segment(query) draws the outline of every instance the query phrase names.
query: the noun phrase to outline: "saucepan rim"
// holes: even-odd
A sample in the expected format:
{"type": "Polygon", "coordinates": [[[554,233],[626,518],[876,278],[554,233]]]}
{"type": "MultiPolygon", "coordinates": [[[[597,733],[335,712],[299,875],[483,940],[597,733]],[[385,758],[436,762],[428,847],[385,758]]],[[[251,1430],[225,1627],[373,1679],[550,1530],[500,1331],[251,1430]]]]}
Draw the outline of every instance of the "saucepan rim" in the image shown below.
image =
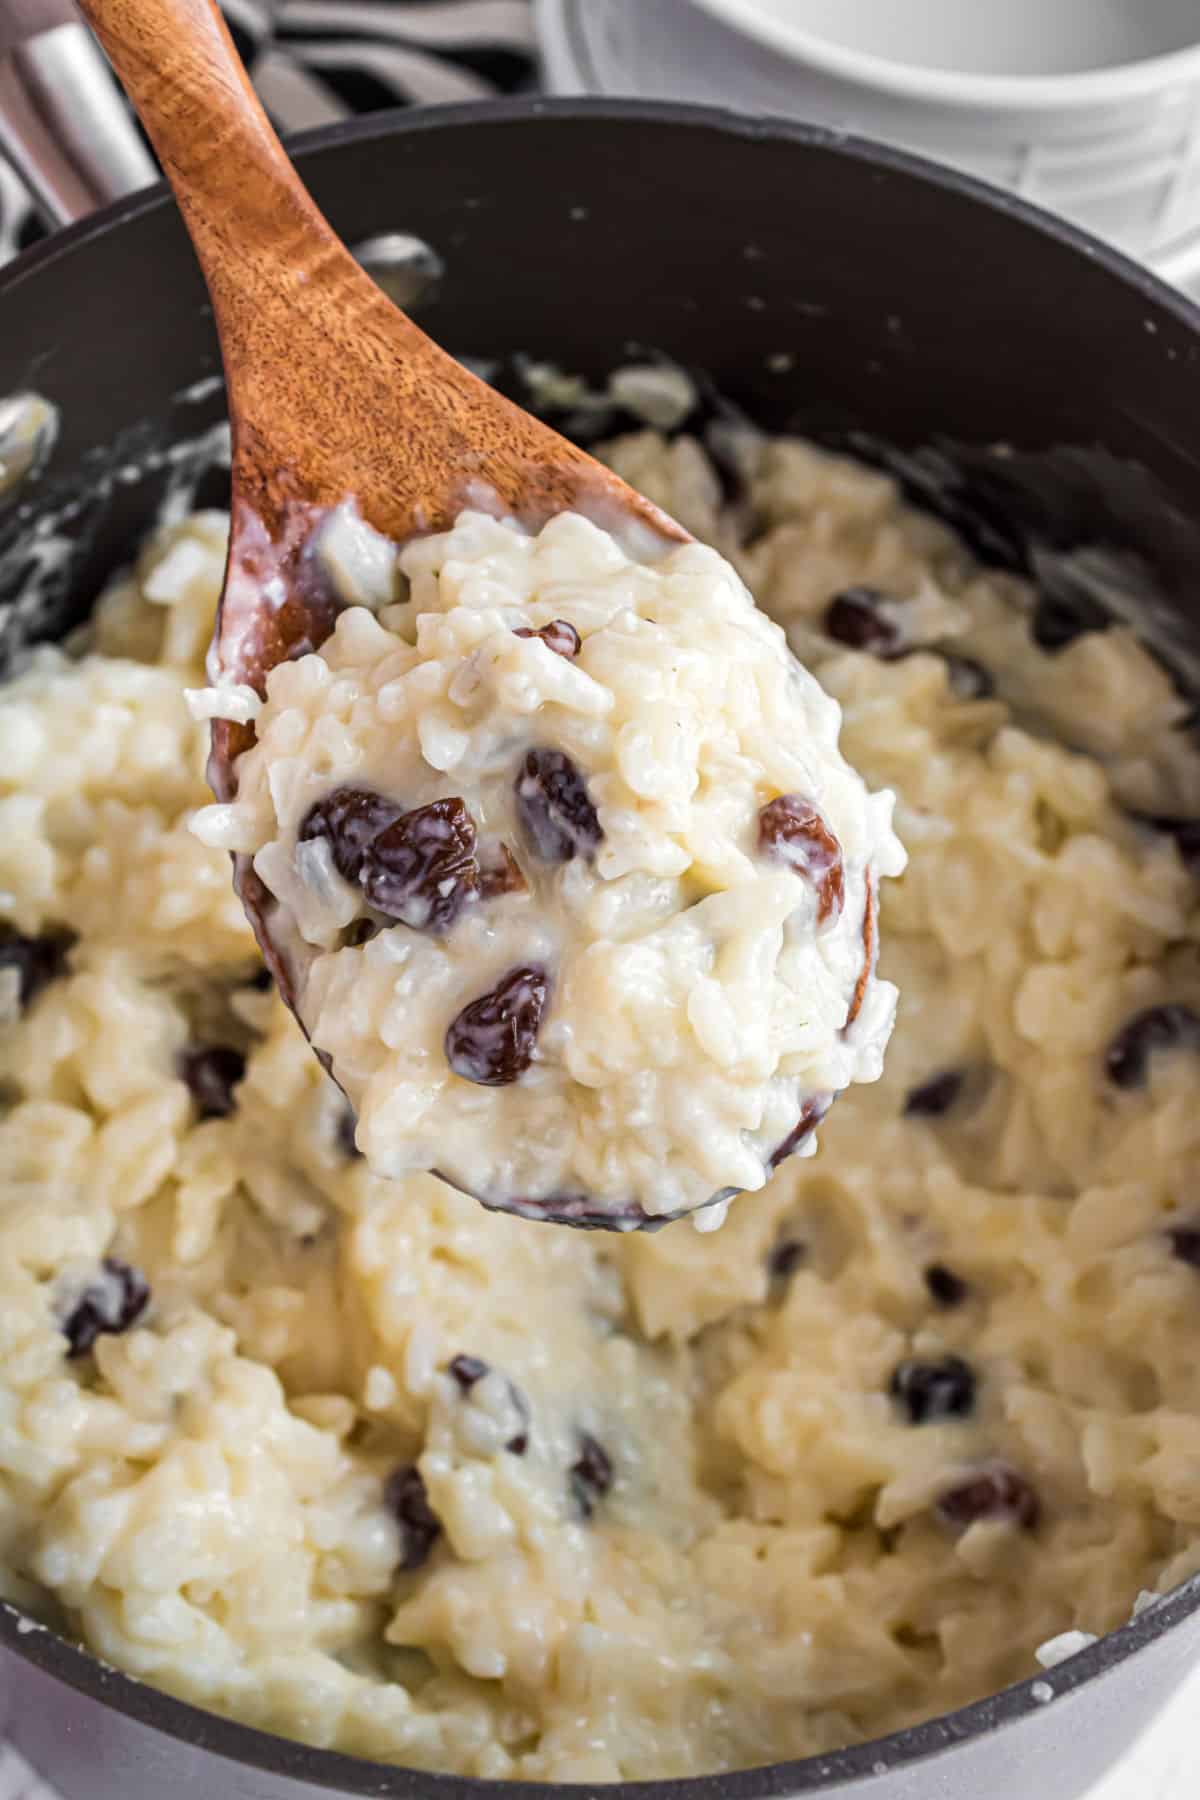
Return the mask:
{"type": "MultiPolygon", "coordinates": [[[[484,101],[382,113],[296,135],[289,145],[301,160],[346,143],[529,119],[667,124],[754,140],[783,140],[906,176],[1007,215],[1089,259],[1195,335],[1200,349],[1200,309],[1149,271],[1070,224],[980,180],[891,147],[798,121],[744,117],[718,108],[681,103],[576,98],[484,101]]],[[[116,1670],[88,1651],[0,1601],[0,1645],[89,1698],[197,1748],[252,1768],[352,1795],[384,1795],[410,1800],[577,1800],[595,1784],[503,1782],[427,1772],[302,1743],[223,1717],[116,1670]]],[[[1026,1717],[1119,1665],[1200,1611],[1200,1574],[1059,1666],[909,1729],[823,1755],[713,1775],[613,1784],[621,1800],[777,1800],[888,1772],[929,1759],[1026,1717]]],[[[172,203],[160,182],[57,232],[0,271],[0,298],[82,245],[147,212],[172,203]]]]}

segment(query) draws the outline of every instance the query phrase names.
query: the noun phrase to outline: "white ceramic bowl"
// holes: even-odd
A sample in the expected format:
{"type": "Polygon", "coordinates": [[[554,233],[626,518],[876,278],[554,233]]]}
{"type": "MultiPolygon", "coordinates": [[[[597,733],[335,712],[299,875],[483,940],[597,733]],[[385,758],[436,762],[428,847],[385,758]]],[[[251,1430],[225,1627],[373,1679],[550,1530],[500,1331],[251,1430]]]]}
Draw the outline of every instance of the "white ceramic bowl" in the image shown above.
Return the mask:
{"type": "Polygon", "coordinates": [[[1069,217],[1141,258],[1181,285],[1200,285],[1200,0],[911,0],[539,0],[548,79],[559,90],[691,99],[804,118],[899,144],[974,173],[1069,217]]]}

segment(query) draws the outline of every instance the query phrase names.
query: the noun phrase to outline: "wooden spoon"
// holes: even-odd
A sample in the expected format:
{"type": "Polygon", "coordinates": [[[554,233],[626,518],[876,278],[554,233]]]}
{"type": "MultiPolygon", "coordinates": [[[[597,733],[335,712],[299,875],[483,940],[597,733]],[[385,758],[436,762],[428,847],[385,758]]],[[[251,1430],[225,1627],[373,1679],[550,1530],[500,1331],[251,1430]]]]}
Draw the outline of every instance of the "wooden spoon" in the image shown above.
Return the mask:
{"type": "MultiPolygon", "coordinates": [[[[248,684],[262,695],[271,667],[328,637],[340,605],[312,579],[301,554],[319,516],[352,496],[369,524],[394,542],[446,528],[467,504],[513,515],[533,530],[562,510],[580,510],[602,526],[664,548],[689,536],[681,527],[592,458],[466,371],[384,296],[351,255],[311,200],[258,101],[213,0],[79,0],[133,103],[175,192],[210,292],[224,363],[233,441],[230,547],[210,664],[211,678],[248,684]],[[269,605],[263,593],[268,580],[285,598],[269,605]]],[[[274,901],[244,856],[235,856],[235,885],[282,997],[296,1013],[297,980],[270,930],[274,901]]],[[[253,727],[216,721],[208,776],[220,800],[235,793],[234,761],[253,741],[253,727]]],[[[539,1208],[538,1216],[587,1227],[618,1223],[575,1195],[539,1208]]],[[[632,1200],[623,1223],[655,1223],[632,1200]]]]}
{"type": "MultiPolygon", "coordinates": [[[[258,101],[213,0],[82,0],[82,10],[108,53],[173,186],[210,292],[223,355],[233,436],[231,551],[215,647],[219,674],[262,689],[266,672],[306,639],[315,648],[331,629],[333,604],[293,583],[282,608],[264,605],[259,577],[266,563],[288,575],[315,513],[354,497],[368,523],[395,542],[443,529],[467,503],[489,497],[493,506],[534,528],[559,511],[581,506],[600,522],[641,523],[666,541],[685,539],[682,529],[595,460],[492,390],[431,341],[364,273],[309,197],[258,101]]],[[[228,788],[231,759],[251,741],[248,728],[219,725],[214,735],[214,771],[228,788]]]]}

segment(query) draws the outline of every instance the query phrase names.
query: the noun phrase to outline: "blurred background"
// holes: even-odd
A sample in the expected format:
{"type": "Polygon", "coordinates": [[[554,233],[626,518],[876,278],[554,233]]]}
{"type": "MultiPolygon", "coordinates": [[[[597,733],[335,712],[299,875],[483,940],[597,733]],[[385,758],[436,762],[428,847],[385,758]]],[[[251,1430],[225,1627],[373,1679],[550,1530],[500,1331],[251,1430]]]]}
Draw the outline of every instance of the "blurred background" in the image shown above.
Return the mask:
{"type": "MultiPolygon", "coordinates": [[[[1200,0],[750,0],[226,0],[225,13],[269,113],[285,133],[382,108],[534,91],[692,100],[758,113],[791,114],[899,144],[998,183],[1089,228],[1191,292],[1200,292],[1200,0]]],[[[0,198],[0,261],[36,240],[49,226],[152,177],[151,162],[67,0],[0,0],[0,198]],[[73,169],[46,169],[65,141],[73,169]]]]}

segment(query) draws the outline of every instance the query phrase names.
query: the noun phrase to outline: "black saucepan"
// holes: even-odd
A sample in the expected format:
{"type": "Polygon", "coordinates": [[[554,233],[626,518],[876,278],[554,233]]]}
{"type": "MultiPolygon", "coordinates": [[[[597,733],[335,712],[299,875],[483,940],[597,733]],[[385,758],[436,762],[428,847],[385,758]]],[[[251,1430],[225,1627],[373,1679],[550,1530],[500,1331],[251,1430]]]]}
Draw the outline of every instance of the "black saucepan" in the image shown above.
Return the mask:
{"type": "MultiPolygon", "coordinates": [[[[445,264],[419,315],[441,342],[507,370],[520,351],[596,377],[633,351],[670,357],[707,375],[711,410],[732,404],[766,427],[801,429],[885,462],[992,561],[1035,573],[1060,609],[1097,604],[1080,569],[1103,567],[1105,595],[1133,606],[1185,681],[1200,623],[1200,312],[1119,257],[1013,200],[890,151],[792,124],[740,122],[699,108],[574,102],[459,107],[372,119],[302,140],[298,159],[318,201],[351,242],[391,229],[417,234],[445,264]]],[[[204,291],[172,203],[155,188],[64,232],[0,274],[0,394],[30,386],[62,407],[62,430],[48,464],[0,504],[0,643],[61,633],[85,613],[101,582],[150,521],[162,486],[164,449],[221,417],[217,349],[204,291]],[[16,606],[36,522],[64,505],[76,552],[63,579],[34,613],[16,606]]],[[[812,1792],[855,1800],[1075,1800],[1125,1750],[1200,1656],[1200,1581],[1047,1675],[906,1733],[833,1755],[706,1780],[626,1785],[621,1800],[769,1800],[812,1792]]],[[[316,1792],[487,1800],[492,1784],[420,1775],[282,1741],[209,1715],[126,1678],[5,1608],[0,1625],[14,1739],[72,1800],[314,1800],[316,1792]]],[[[513,1800],[585,1791],[506,1787],[513,1800]]]]}

